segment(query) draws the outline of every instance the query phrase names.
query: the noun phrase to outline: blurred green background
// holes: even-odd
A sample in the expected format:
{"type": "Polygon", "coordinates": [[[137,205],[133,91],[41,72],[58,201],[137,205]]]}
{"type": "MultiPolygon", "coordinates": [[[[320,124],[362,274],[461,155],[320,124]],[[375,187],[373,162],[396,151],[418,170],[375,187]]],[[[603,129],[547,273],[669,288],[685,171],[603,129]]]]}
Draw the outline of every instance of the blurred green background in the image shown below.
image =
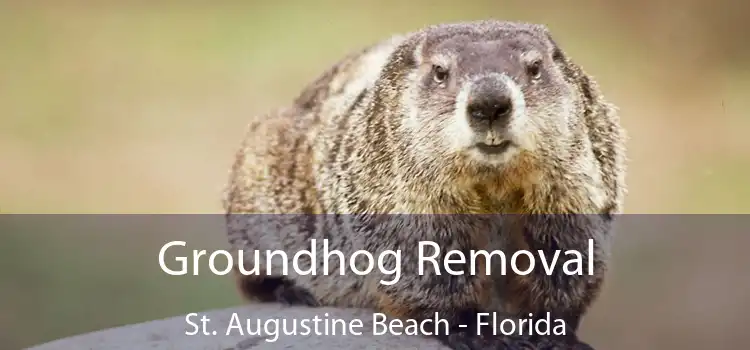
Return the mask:
{"type": "MultiPolygon", "coordinates": [[[[750,4],[732,0],[530,1],[260,1],[203,3],[195,1],[0,1],[0,213],[219,213],[222,186],[248,117],[288,102],[301,87],[342,55],[391,34],[441,22],[493,17],[546,23],[561,45],[599,81],[608,98],[617,104],[630,137],[627,213],[750,213],[750,40],[750,4]]],[[[113,326],[238,304],[230,279],[203,274],[199,277],[169,277],[159,271],[155,254],[165,241],[189,236],[204,249],[225,246],[223,234],[207,227],[138,235],[92,234],[70,228],[42,231],[16,230],[8,224],[0,229],[0,349],[16,349],[58,338],[113,326]]],[[[714,233],[707,229],[701,234],[619,235],[614,264],[605,292],[584,321],[582,337],[603,349],[698,349],[745,348],[750,341],[750,285],[747,235],[714,233]]]]}

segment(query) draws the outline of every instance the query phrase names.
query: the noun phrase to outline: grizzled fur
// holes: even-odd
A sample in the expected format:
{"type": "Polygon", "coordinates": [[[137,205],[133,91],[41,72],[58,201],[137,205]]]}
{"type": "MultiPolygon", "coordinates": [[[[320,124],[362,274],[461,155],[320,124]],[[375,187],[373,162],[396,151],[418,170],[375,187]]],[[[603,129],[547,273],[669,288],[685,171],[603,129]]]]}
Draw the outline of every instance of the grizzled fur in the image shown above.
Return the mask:
{"type": "MultiPolygon", "coordinates": [[[[569,320],[573,332],[600,290],[607,265],[612,215],[621,212],[625,190],[624,134],[614,107],[604,99],[595,82],[565,53],[542,25],[496,21],[441,24],[389,39],[344,58],[307,87],[288,107],[253,119],[233,167],[225,199],[230,241],[235,250],[250,251],[284,250],[290,254],[310,247],[310,239],[317,238],[319,253],[324,239],[347,256],[361,248],[377,254],[387,249],[402,249],[402,279],[393,286],[380,285],[377,269],[367,276],[339,275],[336,263],[329,267],[330,275],[298,275],[290,268],[287,277],[274,265],[276,276],[247,276],[239,278],[240,288],[249,299],[303,301],[307,304],[373,308],[398,318],[429,318],[435,310],[457,322],[474,311],[498,311],[521,317],[549,312],[569,320]],[[501,249],[509,256],[517,249],[552,251],[573,249],[586,252],[588,239],[595,240],[595,276],[545,275],[539,263],[529,276],[417,274],[417,241],[430,240],[439,244],[442,250],[501,249]],[[464,117],[474,76],[501,77],[511,85],[517,109],[507,127],[510,148],[501,155],[487,156],[473,147],[476,142],[496,143],[498,135],[488,130],[486,138],[464,117]],[[236,215],[245,213],[266,214],[372,214],[355,216],[293,215],[282,216],[236,215]],[[390,216],[384,219],[376,214],[455,214],[448,216],[390,216]],[[436,78],[436,66],[449,73],[436,78]],[[509,216],[470,215],[503,213],[509,216]]],[[[445,340],[451,346],[462,342],[499,348],[514,348],[508,338],[476,340],[468,333],[458,333],[445,340]]],[[[567,257],[561,254],[556,266],[561,266],[567,257]]],[[[321,257],[317,258],[318,270],[323,270],[321,257]]]]}

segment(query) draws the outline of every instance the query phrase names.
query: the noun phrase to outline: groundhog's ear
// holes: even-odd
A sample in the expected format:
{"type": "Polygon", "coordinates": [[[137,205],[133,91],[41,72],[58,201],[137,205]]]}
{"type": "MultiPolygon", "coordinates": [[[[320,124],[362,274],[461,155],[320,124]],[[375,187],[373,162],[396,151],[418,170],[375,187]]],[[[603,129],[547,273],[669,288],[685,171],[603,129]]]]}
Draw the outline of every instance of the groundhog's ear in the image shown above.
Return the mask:
{"type": "Polygon", "coordinates": [[[411,57],[412,61],[408,62],[413,66],[419,66],[424,63],[425,55],[425,48],[427,40],[426,36],[418,36],[414,38],[413,44],[408,46],[411,48],[411,57]]]}
{"type": "Polygon", "coordinates": [[[553,61],[559,64],[563,64],[567,62],[567,56],[563,50],[560,47],[556,41],[552,36],[549,31],[545,31],[546,38],[551,48],[551,53],[553,61]]]}
{"type": "Polygon", "coordinates": [[[551,35],[549,32],[545,32],[546,37],[550,46],[552,60],[561,70],[566,79],[573,84],[577,85],[583,83],[579,80],[586,77],[584,73],[583,75],[582,69],[563,51],[561,47],[551,35]]]}

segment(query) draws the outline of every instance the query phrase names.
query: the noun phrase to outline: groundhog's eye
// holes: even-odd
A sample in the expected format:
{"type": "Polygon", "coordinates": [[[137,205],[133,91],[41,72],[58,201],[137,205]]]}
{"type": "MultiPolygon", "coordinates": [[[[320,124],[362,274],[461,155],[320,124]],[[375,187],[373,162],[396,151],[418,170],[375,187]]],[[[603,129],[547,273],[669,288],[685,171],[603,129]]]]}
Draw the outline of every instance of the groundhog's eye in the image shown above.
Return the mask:
{"type": "Polygon", "coordinates": [[[447,69],[439,65],[433,65],[432,68],[433,78],[436,83],[442,83],[448,78],[448,74],[449,74],[447,69]]]}
{"type": "Polygon", "coordinates": [[[527,73],[532,80],[536,80],[540,78],[541,78],[542,70],[542,61],[540,60],[532,60],[527,66],[527,73]]]}

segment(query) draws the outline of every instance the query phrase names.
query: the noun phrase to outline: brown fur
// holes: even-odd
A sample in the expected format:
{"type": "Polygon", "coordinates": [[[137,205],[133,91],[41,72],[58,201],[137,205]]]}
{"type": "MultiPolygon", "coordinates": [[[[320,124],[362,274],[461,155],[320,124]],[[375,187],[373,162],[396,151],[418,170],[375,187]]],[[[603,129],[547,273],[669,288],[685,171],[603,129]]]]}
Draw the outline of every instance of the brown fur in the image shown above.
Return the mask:
{"type": "MultiPolygon", "coordinates": [[[[437,310],[456,316],[460,310],[494,310],[520,315],[549,311],[569,318],[573,330],[599,292],[607,266],[611,215],[621,212],[625,189],[624,134],[614,107],[605,101],[594,80],[566,55],[542,25],[494,21],[438,25],[387,40],[344,58],[303,90],[288,108],[251,120],[247,135],[234,164],[226,194],[230,244],[237,250],[286,250],[289,254],[309,247],[310,238],[327,239],[330,247],[348,254],[361,249],[376,253],[389,249],[404,251],[401,281],[392,287],[374,283],[382,276],[376,272],[368,276],[305,276],[294,273],[281,277],[310,292],[319,305],[374,308],[397,317],[422,318],[437,310]],[[458,97],[467,75],[498,63],[483,55],[463,56],[467,50],[493,50],[522,89],[527,106],[524,116],[533,126],[519,129],[520,141],[517,154],[501,164],[485,163],[472,157],[462,146],[447,146],[451,134],[462,140],[469,136],[456,131],[458,97]],[[541,268],[526,276],[453,276],[417,275],[416,248],[418,240],[435,240],[443,250],[502,249],[509,258],[514,250],[585,250],[588,237],[596,240],[596,276],[545,276],[541,268]],[[413,233],[401,235],[396,220],[381,222],[369,217],[363,219],[370,229],[354,235],[339,226],[320,226],[332,217],[281,218],[289,232],[260,230],[257,216],[237,216],[242,213],[267,214],[456,214],[448,219],[434,218],[410,222],[413,233]],[[528,83],[512,51],[535,50],[544,57],[545,77],[540,83],[528,83]],[[456,77],[440,89],[425,88],[431,63],[453,59],[456,77]],[[517,214],[498,223],[497,219],[482,221],[462,214],[517,214]],[[591,214],[577,217],[536,216],[542,214],[591,214]]],[[[260,293],[247,278],[243,290],[247,293],[260,293]]],[[[560,255],[558,267],[566,260],[560,255]]]]}

